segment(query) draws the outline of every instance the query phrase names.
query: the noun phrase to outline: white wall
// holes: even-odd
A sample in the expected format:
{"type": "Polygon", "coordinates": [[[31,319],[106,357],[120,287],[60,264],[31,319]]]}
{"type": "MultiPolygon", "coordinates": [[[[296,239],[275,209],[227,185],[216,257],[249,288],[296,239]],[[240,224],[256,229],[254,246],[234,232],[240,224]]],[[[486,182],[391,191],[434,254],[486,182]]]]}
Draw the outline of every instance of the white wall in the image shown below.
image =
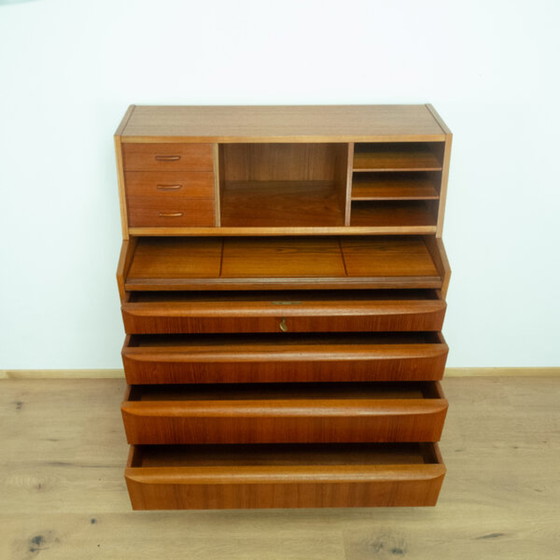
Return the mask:
{"type": "Polygon", "coordinates": [[[123,335],[114,273],[121,240],[112,135],[128,104],[318,104],[433,103],[455,134],[444,237],[453,270],[445,332],[451,347],[449,366],[560,366],[560,288],[558,141],[560,91],[558,73],[560,3],[555,0],[386,1],[368,0],[287,0],[272,3],[265,0],[150,1],[0,0],[0,299],[0,368],[118,368],[123,335]]]}

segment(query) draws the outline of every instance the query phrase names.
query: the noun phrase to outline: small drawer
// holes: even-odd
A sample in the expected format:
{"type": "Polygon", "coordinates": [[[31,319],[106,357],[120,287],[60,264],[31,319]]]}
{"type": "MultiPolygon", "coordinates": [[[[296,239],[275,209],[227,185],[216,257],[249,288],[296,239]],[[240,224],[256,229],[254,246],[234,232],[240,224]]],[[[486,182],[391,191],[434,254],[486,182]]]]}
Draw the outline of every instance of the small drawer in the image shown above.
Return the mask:
{"type": "Polygon", "coordinates": [[[213,171],[213,144],[167,143],[157,144],[131,143],[124,143],[122,147],[123,151],[123,166],[125,171],[213,171]]]}
{"type": "Polygon", "coordinates": [[[155,195],[153,196],[127,196],[127,201],[129,217],[129,226],[134,227],[211,227],[215,225],[214,199],[194,199],[182,197],[175,197],[169,198],[155,195]]]}
{"type": "Polygon", "coordinates": [[[194,198],[210,199],[214,198],[214,174],[210,172],[154,172],[132,171],[125,174],[126,190],[127,196],[148,196],[157,195],[163,198],[183,197],[194,198]]]}
{"type": "Polygon", "coordinates": [[[126,481],[133,509],[206,509],[410,506],[432,506],[436,503],[446,471],[437,444],[402,444],[319,444],[144,446],[132,446],[125,474],[126,481]]]}
{"type": "Polygon", "coordinates": [[[326,333],[318,335],[314,334],[204,335],[139,335],[127,336],[122,354],[126,378],[129,384],[233,383],[349,382],[378,381],[429,381],[442,379],[448,351],[448,347],[440,333],[364,333],[357,334],[326,333]]]}
{"type": "Polygon", "coordinates": [[[132,292],[122,306],[122,312],[125,330],[129,334],[249,332],[316,332],[439,331],[442,327],[447,304],[435,290],[365,290],[361,291],[334,291],[230,292],[132,292]]]}
{"type": "Polygon", "coordinates": [[[306,443],[335,442],[434,442],[440,439],[448,404],[438,383],[354,383],[214,385],[147,385],[133,386],[128,390],[121,408],[128,443],[134,444],[306,443]]]}

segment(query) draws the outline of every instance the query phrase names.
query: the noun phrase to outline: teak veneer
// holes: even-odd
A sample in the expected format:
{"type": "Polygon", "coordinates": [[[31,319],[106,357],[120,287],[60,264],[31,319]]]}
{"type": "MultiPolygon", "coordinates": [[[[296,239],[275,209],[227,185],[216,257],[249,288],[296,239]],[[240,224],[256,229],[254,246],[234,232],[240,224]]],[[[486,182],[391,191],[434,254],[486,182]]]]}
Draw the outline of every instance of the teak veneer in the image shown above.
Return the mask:
{"type": "Polygon", "coordinates": [[[115,135],[123,232],[123,243],[117,273],[126,338],[122,353],[128,387],[121,411],[131,451],[125,477],[134,509],[395,506],[435,505],[446,469],[437,449],[448,405],[437,380],[442,379],[448,348],[442,335],[450,270],[441,238],[452,134],[430,105],[390,106],[232,107],[130,107],[115,135]]]}
{"type": "Polygon", "coordinates": [[[445,473],[437,444],[370,444],[350,444],[308,445],[297,444],[204,446],[132,446],[125,474],[132,503],[135,509],[190,509],[333,507],[400,506],[422,506],[435,505],[445,473]]]}
{"type": "Polygon", "coordinates": [[[423,331],[436,331],[442,328],[446,304],[438,290],[310,290],[304,291],[288,290],[283,291],[186,292],[176,291],[131,292],[122,303],[122,312],[125,330],[129,334],[142,334],[147,332],[155,334],[241,332],[276,332],[423,331]]]}
{"type": "Polygon", "coordinates": [[[344,383],[298,384],[235,385],[145,386],[133,386],[121,407],[128,442],[132,444],[268,443],[272,440],[279,443],[353,442],[386,441],[414,442],[439,440],[447,407],[447,403],[438,384],[400,384],[396,386],[373,383],[352,384],[344,383]]]}
{"type": "Polygon", "coordinates": [[[126,377],[130,384],[163,383],[264,383],[291,382],[402,381],[437,380],[442,379],[448,348],[440,332],[429,333],[382,333],[358,336],[341,333],[290,336],[286,334],[272,335],[230,336],[187,336],[135,335],[126,339],[122,354],[126,377]]]}

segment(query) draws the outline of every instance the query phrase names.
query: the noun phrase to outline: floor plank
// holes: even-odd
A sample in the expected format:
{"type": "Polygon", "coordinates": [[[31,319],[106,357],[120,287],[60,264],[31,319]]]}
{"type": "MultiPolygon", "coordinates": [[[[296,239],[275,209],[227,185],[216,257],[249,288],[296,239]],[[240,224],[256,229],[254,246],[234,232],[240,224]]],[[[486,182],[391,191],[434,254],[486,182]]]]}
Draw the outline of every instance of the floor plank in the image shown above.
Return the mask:
{"type": "Polygon", "coordinates": [[[441,447],[449,471],[436,508],[161,512],[131,512],[123,480],[123,467],[127,450],[118,409],[125,387],[121,379],[13,379],[0,381],[0,418],[2,446],[0,457],[0,555],[2,559],[148,558],[159,557],[163,548],[165,558],[258,559],[362,560],[384,558],[430,559],[435,558],[472,559],[557,559],[560,545],[560,377],[456,377],[443,381],[450,407],[441,447]]]}

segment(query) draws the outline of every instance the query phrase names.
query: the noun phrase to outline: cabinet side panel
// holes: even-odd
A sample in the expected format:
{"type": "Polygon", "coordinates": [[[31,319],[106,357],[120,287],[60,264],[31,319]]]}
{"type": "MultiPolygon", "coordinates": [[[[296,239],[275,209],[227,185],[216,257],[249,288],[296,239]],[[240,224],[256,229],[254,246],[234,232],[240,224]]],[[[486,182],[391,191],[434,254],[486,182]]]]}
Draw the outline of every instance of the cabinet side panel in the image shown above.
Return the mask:
{"type": "Polygon", "coordinates": [[[126,296],[125,282],[130,268],[137,243],[137,238],[133,237],[133,238],[123,240],[117,268],[117,281],[121,302],[124,303],[126,296]]]}
{"type": "Polygon", "coordinates": [[[451,274],[451,271],[442,239],[434,236],[426,236],[424,239],[427,248],[432,258],[442,282],[440,290],[442,299],[446,297],[446,296],[451,274]]]}
{"type": "Polygon", "coordinates": [[[128,109],[119,126],[114,136],[114,137],[117,171],[119,195],[122,233],[123,239],[128,239],[129,237],[125,189],[125,182],[122,152],[122,147],[121,136],[135,109],[135,105],[131,105],[128,109]]]}
{"type": "Polygon", "coordinates": [[[443,161],[443,167],[441,181],[439,203],[439,208],[437,224],[436,236],[441,239],[443,228],[448,180],[449,172],[449,167],[451,154],[452,136],[450,135],[446,138],[443,161]]]}
{"type": "Polygon", "coordinates": [[[125,240],[129,238],[127,209],[125,187],[125,180],[123,167],[122,150],[121,137],[116,135],[114,139],[115,143],[115,148],[117,168],[119,198],[120,206],[122,236],[125,240]]]}
{"type": "Polygon", "coordinates": [[[437,123],[445,134],[445,144],[443,156],[443,166],[441,179],[439,208],[437,224],[436,237],[440,238],[442,234],[444,219],[445,208],[447,188],[452,142],[452,133],[432,105],[428,104],[425,106],[430,112],[437,123]]]}

